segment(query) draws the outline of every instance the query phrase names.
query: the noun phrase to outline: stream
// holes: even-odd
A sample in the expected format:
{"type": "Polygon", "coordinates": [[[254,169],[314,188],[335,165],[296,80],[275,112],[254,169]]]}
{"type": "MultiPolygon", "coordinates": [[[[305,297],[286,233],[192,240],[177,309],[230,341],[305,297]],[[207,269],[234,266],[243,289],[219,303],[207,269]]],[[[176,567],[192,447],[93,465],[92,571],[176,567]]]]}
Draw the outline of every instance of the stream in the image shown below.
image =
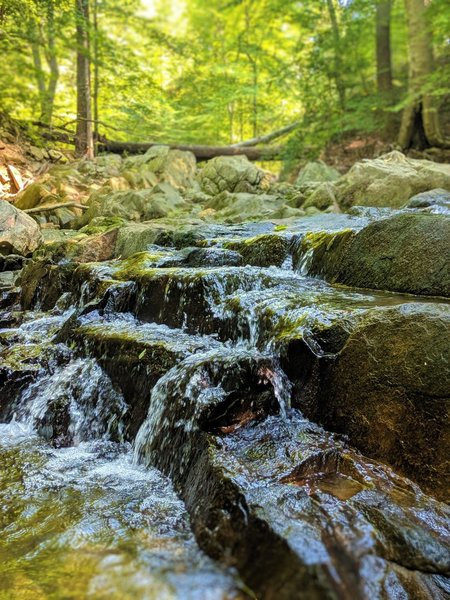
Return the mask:
{"type": "MultiPolygon", "coordinates": [[[[188,254],[156,246],[130,259],[80,265],[62,262],[45,272],[25,310],[19,279],[1,290],[0,369],[0,569],[0,599],[119,598],[155,599],[302,598],[448,598],[450,593],[449,507],[427,485],[407,477],[408,467],[398,469],[394,451],[383,461],[342,426],[331,427],[316,405],[322,376],[327,383],[349,337],[370,316],[449,310],[447,300],[334,286],[308,274],[308,257],[286,257],[281,266],[227,265],[226,251],[206,244],[199,264],[187,264],[188,254]]],[[[246,238],[232,227],[230,236],[246,238]]],[[[365,417],[376,426],[374,414],[365,417]]]]}

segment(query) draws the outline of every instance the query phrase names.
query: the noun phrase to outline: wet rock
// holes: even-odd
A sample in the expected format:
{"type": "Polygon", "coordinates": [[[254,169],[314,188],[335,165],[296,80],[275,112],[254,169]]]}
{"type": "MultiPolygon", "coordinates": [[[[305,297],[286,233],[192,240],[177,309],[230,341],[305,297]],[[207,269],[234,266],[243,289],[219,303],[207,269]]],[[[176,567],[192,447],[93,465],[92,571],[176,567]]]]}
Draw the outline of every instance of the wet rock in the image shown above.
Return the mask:
{"type": "Polygon", "coordinates": [[[16,254],[24,256],[28,255],[38,248],[42,241],[42,236],[38,225],[32,218],[6,201],[0,201],[0,254],[16,254]]]}
{"type": "Polygon", "coordinates": [[[404,208],[421,209],[431,209],[435,212],[450,213],[450,191],[442,189],[435,189],[418,194],[409,199],[404,208]]]}
{"type": "Polygon", "coordinates": [[[70,333],[70,339],[77,341],[79,348],[83,348],[85,354],[96,357],[102,367],[122,392],[129,408],[126,420],[126,429],[129,439],[133,439],[145,417],[148,405],[149,395],[156,382],[176,363],[188,355],[218,345],[214,339],[191,336],[179,330],[170,329],[164,325],[144,324],[127,315],[110,318],[106,316],[100,321],[94,313],[91,318],[88,314],[83,323],[70,333]]]}
{"type": "Polygon", "coordinates": [[[36,307],[46,310],[53,308],[62,295],[70,289],[72,275],[76,267],[76,263],[70,263],[63,265],[56,265],[46,258],[30,262],[21,272],[17,283],[21,289],[21,304],[23,309],[26,310],[36,307]]]}
{"type": "Polygon", "coordinates": [[[307,234],[302,240],[300,250],[296,252],[294,263],[302,272],[325,277],[328,281],[341,283],[358,287],[389,290],[424,295],[450,296],[450,269],[447,258],[450,253],[450,219],[443,215],[404,213],[373,222],[357,233],[351,230],[343,231],[337,234],[329,234],[325,232],[307,234]]]}
{"type": "Polygon", "coordinates": [[[186,254],[185,260],[183,262],[186,266],[195,267],[208,267],[231,266],[239,266],[244,262],[241,254],[232,250],[223,248],[188,248],[186,254]]]}
{"type": "Polygon", "coordinates": [[[62,349],[52,344],[48,341],[16,340],[14,336],[14,330],[0,335],[0,421],[11,420],[17,409],[17,404],[22,393],[42,374],[51,370],[55,364],[63,364],[67,357],[67,353],[62,349]]]}
{"type": "Polygon", "coordinates": [[[237,193],[254,193],[263,192],[268,190],[273,179],[272,175],[260,169],[252,163],[244,156],[223,156],[214,158],[205,163],[201,168],[198,177],[201,189],[204,193],[214,196],[225,191],[237,193]]]}
{"type": "Polygon", "coordinates": [[[448,305],[431,303],[390,307],[372,311],[355,323],[334,349],[335,353],[331,359],[321,361],[320,372],[311,371],[309,385],[315,387],[320,379],[319,391],[311,391],[307,386],[302,388],[300,405],[307,416],[338,432],[346,432],[352,443],[367,454],[387,462],[401,472],[416,480],[428,491],[444,499],[448,497],[450,434],[448,415],[450,410],[450,354],[447,340],[450,332],[450,311],[448,305]]]}
{"type": "Polygon", "coordinates": [[[300,171],[296,180],[296,185],[301,186],[305,184],[316,183],[331,182],[335,181],[340,177],[340,173],[335,169],[327,165],[322,160],[308,162],[300,171]]]}
{"type": "Polygon", "coordinates": [[[267,416],[276,411],[283,393],[283,378],[270,358],[235,353],[212,353],[187,359],[165,375],[153,390],[148,415],[137,436],[137,453],[146,464],[155,464],[171,477],[186,503],[194,531],[201,546],[216,559],[225,559],[237,567],[247,584],[261,597],[293,598],[301,590],[308,598],[343,597],[365,598],[371,592],[381,596],[388,580],[394,592],[419,594],[426,588],[437,594],[440,586],[432,578],[436,572],[447,582],[449,553],[446,538],[448,508],[424,495],[410,482],[395,475],[381,465],[371,463],[347,447],[344,442],[313,425],[293,411],[286,420],[267,416]],[[255,546],[258,550],[258,561],[253,560],[255,546]],[[437,536],[437,523],[443,528],[437,536]]]}
{"type": "Polygon", "coordinates": [[[394,151],[379,158],[371,160],[364,160],[357,163],[343,176],[335,184],[337,202],[344,211],[354,205],[400,208],[413,196],[419,193],[438,188],[450,189],[450,167],[445,164],[434,163],[430,161],[410,159],[399,152],[394,151]]]}
{"type": "Polygon", "coordinates": [[[242,255],[244,264],[255,265],[265,267],[273,265],[280,267],[287,257],[289,248],[289,241],[281,235],[273,234],[263,234],[258,236],[234,242],[225,242],[224,246],[229,249],[238,251],[242,255]]]}

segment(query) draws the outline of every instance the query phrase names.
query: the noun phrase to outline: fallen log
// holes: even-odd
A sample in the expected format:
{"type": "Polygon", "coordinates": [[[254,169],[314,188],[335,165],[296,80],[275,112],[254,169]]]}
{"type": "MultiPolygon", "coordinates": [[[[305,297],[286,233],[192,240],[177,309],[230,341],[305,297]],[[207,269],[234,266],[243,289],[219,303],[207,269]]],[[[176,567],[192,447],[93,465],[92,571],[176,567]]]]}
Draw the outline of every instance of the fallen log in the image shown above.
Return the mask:
{"type": "Polygon", "coordinates": [[[218,146],[196,145],[172,144],[164,144],[160,142],[155,142],[137,143],[112,141],[102,137],[99,141],[98,146],[99,151],[122,154],[126,153],[131,154],[139,154],[144,153],[152,147],[159,145],[163,145],[173,149],[192,152],[199,161],[207,160],[219,156],[230,156],[245,155],[250,161],[263,161],[280,160],[283,151],[283,147],[277,146],[268,146],[259,148],[235,146],[218,146]]]}
{"type": "Polygon", "coordinates": [[[86,210],[90,207],[74,202],[66,202],[64,203],[58,203],[38,205],[37,207],[32,208],[23,210],[23,212],[30,214],[48,211],[60,208],[77,208],[82,210],[86,210]]]}
{"type": "Polygon", "coordinates": [[[296,122],[267,134],[234,144],[231,145],[231,147],[239,148],[250,147],[255,146],[261,144],[266,144],[273,140],[288,134],[294,130],[300,125],[301,121],[296,121],[296,122]]]}
{"type": "MultiPolygon", "coordinates": [[[[122,154],[143,154],[152,147],[158,145],[165,145],[172,149],[192,152],[200,162],[219,156],[230,156],[245,155],[250,161],[263,161],[280,160],[283,152],[283,146],[267,146],[253,147],[259,144],[268,142],[288,133],[300,124],[297,122],[283,128],[265,135],[232,145],[226,146],[216,146],[175,143],[165,144],[159,141],[141,142],[123,142],[111,140],[100,135],[96,143],[98,151],[122,154]]],[[[55,128],[50,128],[41,122],[35,122],[35,124],[47,130],[42,135],[45,139],[74,145],[74,134],[66,130],[62,131],[55,128]]]]}

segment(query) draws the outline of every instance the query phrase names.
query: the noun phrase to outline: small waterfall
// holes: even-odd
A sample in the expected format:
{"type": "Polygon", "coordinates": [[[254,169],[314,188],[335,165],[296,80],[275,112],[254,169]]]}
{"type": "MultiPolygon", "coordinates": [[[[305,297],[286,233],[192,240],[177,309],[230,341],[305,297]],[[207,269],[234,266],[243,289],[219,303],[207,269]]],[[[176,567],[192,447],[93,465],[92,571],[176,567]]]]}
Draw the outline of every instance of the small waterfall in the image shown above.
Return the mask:
{"type": "Polygon", "coordinates": [[[134,445],[134,461],[150,465],[171,449],[174,432],[180,430],[185,434],[184,438],[186,444],[195,443],[193,434],[197,430],[207,427],[209,422],[236,418],[240,405],[243,413],[253,408],[255,415],[269,411],[268,406],[258,404],[264,396],[263,390],[268,391],[278,404],[278,411],[282,418],[286,419],[290,407],[291,385],[276,359],[256,352],[234,347],[229,348],[225,347],[192,355],[176,365],[161,378],[152,390],[147,417],[139,429],[134,445]]]}
{"type": "Polygon", "coordinates": [[[56,445],[76,445],[83,441],[110,437],[122,442],[124,433],[123,418],[127,408],[121,394],[115,391],[110,380],[97,363],[91,359],[73,359],[66,365],[57,368],[51,373],[43,374],[23,392],[16,405],[16,420],[37,431],[43,437],[53,440],[56,445]]]}

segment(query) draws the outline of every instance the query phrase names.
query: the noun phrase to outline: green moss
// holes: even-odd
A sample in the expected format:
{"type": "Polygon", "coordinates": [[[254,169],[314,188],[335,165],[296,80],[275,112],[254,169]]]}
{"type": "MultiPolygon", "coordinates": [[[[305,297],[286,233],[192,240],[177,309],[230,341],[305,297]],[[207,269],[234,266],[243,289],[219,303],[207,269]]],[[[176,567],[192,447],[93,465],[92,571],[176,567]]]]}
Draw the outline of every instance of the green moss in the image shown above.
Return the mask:
{"type": "Polygon", "coordinates": [[[90,235],[95,235],[108,232],[121,227],[127,223],[123,218],[116,216],[110,217],[100,217],[92,219],[90,223],[79,230],[80,233],[90,235]]]}
{"type": "Polygon", "coordinates": [[[14,346],[0,352],[1,365],[12,371],[21,371],[28,370],[33,371],[40,368],[40,359],[52,344],[15,344],[14,346]]]}
{"type": "Polygon", "coordinates": [[[242,240],[236,240],[225,242],[223,245],[224,248],[237,251],[242,255],[245,263],[258,266],[280,266],[286,258],[288,251],[288,243],[286,239],[281,236],[273,234],[262,234],[260,235],[242,240]]]}

